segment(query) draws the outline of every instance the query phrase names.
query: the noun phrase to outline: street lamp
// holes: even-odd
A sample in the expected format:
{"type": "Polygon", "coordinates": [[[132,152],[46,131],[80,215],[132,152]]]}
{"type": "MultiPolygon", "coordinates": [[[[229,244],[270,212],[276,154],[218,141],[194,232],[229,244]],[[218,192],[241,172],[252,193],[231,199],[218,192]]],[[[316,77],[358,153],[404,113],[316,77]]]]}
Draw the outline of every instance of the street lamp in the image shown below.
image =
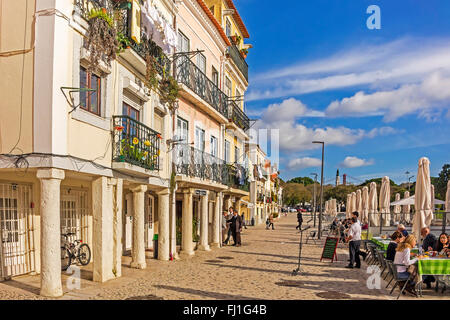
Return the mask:
{"type": "Polygon", "coordinates": [[[408,191],[410,191],[410,180],[415,176],[413,175],[408,177],[408,175],[411,173],[407,171],[405,174],[407,175],[408,183],[408,191]]]}
{"type": "Polygon", "coordinates": [[[311,173],[310,175],[314,176],[313,194],[313,211],[314,227],[316,227],[316,188],[317,178],[318,174],[316,173],[311,173]]]}
{"type": "Polygon", "coordinates": [[[324,159],[324,142],[322,141],[314,141],[311,143],[316,144],[322,144],[322,155],[321,174],[321,183],[320,202],[320,207],[318,231],[318,239],[322,238],[321,237],[322,227],[322,223],[323,205],[322,207],[323,199],[323,179],[324,159]]]}

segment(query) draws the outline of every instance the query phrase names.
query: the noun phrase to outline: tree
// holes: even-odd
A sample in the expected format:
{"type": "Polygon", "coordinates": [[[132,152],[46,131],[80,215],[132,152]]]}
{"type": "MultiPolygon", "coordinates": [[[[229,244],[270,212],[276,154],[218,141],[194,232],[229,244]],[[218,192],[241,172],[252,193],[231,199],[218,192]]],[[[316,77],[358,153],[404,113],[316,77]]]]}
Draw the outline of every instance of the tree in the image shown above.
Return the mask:
{"type": "Polygon", "coordinates": [[[310,177],[297,177],[288,181],[287,183],[294,183],[303,184],[305,186],[315,183],[314,182],[310,177]]]}
{"type": "Polygon", "coordinates": [[[295,183],[288,183],[284,186],[283,191],[283,203],[290,206],[294,206],[300,203],[308,202],[311,200],[312,196],[310,192],[306,188],[306,187],[301,184],[295,183]]]}
{"type": "Polygon", "coordinates": [[[447,184],[450,179],[450,164],[444,164],[441,171],[438,177],[436,182],[435,180],[435,196],[441,200],[445,199],[446,190],[447,188],[447,184]]]}
{"type": "Polygon", "coordinates": [[[358,187],[353,185],[341,185],[331,188],[326,189],[328,190],[324,190],[324,201],[328,200],[332,198],[337,200],[337,202],[346,203],[347,199],[347,194],[354,192],[358,189],[358,187]]]}

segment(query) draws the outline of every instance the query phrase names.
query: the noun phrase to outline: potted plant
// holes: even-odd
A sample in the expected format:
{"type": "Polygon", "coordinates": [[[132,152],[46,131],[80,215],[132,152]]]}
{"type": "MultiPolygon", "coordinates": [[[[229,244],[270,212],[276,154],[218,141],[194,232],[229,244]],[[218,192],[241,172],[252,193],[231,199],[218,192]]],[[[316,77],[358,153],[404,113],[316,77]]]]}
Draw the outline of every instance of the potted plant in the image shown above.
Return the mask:
{"type": "Polygon", "coordinates": [[[246,59],[246,58],[248,54],[248,49],[244,48],[240,50],[240,52],[243,58],[246,59]]]}

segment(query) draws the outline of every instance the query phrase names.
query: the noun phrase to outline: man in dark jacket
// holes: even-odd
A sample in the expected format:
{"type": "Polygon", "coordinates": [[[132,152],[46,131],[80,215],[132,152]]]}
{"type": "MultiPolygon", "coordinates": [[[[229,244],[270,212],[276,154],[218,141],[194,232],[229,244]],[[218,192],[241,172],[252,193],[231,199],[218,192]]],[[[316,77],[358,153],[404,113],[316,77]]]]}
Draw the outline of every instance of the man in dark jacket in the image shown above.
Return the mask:
{"type": "MultiPolygon", "coordinates": [[[[430,234],[430,229],[427,227],[421,229],[421,234],[423,239],[422,248],[425,251],[432,251],[435,246],[437,239],[431,232],[430,234]]],[[[424,282],[429,290],[431,287],[431,282],[435,282],[435,278],[430,275],[426,275],[422,277],[423,284],[424,282]]]]}
{"type": "Polygon", "coordinates": [[[397,230],[391,236],[391,240],[392,240],[389,244],[386,251],[386,259],[392,261],[394,261],[395,256],[396,252],[396,249],[398,245],[398,243],[402,241],[404,237],[403,238],[403,233],[397,230]]]}
{"type": "Polygon", "coordinates": [[[233,217],[228,221],[231,223],[230,226],[234,242],[233,246],[241,247],[241,236],[240,234],[242,229],[243,222],[242,221],[242,216],[238,215],[237,211],[233,209],[233,217]]]}
{"type": "Polygon", "coordinates": [[[301,211],[298,209],[297,217],[298,225],[297,227],[296,225],[296,229],[302,230],[301,229],[301,227],[303,220],[301,211]]]}

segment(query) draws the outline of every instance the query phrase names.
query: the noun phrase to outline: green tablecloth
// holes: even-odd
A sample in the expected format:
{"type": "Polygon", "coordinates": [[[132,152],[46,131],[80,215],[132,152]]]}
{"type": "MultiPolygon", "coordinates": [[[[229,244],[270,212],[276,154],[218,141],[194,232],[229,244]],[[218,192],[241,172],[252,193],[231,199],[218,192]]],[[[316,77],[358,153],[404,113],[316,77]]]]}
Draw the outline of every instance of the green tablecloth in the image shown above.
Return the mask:
{"type": "Polygon", "coordinates": [[[418,264],[418,271],[419,275],[450,275],[450,259],[448,258],[427,258],[423,259],[419,259],[418,264]]]}
{"type": "Polygon", "coordinates": [[[370,240],[374,243],[379,246],[382,250],[386,251],[390,242],[391,241],[387,239],[383,239],[379,237],[374,237],[370,240]]]}

